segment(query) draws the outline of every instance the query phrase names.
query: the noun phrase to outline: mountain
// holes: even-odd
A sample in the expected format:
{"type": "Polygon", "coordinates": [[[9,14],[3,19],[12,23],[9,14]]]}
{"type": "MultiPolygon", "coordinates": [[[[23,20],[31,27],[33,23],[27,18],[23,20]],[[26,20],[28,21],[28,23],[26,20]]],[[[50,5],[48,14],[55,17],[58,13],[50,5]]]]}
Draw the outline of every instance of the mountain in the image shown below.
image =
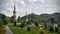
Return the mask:
{"type": "MultiPolygon", "coordinates": [[[[55,18],[53,19],[59,22],[60,22],[60,13],[46,14],[37,15],[33,13],[22,17],[21,18],[20,20],[22,21],[26,21],[26,19],[27,17],[29,21],[32,22],[39,22],[39,23],[43,22],[47,22],[49,18],[55,18]]],[[[5,16],[8,21],[9,19],[11,18],[4,15],[5,14],[0,14],[0,19],[4,19],[5,16]]]]}
{"type": "Polygon", "coordinates": [[[27,17],[28,19],[28,20],[32,22],[32,21],[37,20],[39,21],[39,15],[33,14],[33,13],[26,16],[24,16],[20,19],[22,20],[26,20],[27,17]]]}
{"type": "Polygon", "coordinates": [[[31,21],[36,21],[40,22],[44,21],[42,22],[48,21],[49,18],[60,19],[60,13],[55,13],[51,14],[44,14],[38,15],[34,14],[30,14],[26,16],[23,16],[21,19],[22,20],[26,20],[26,17],[31,21]]]}
{"type": "Polygon", "coordinates": [[[58,17],[56,18],[60,19],[60,13],[55,13],[51,15],[58,17]]]}
{"type": "Polygon", "coordinates": [[[51,15],[53,16],[60,17],[60,13],[55,13],[53,14],[51,15]]]}

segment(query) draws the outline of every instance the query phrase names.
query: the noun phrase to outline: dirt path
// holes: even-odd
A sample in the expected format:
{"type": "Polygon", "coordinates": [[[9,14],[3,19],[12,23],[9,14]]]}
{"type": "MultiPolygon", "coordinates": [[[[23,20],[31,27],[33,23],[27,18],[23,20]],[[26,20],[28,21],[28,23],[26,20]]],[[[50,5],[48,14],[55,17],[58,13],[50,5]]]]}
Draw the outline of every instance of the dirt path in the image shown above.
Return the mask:
{"type": "Polygon", "coordinates": [[[13,33],[7,25],[5,29],[6,29],[6,34],[13,34],[13,33]]]}

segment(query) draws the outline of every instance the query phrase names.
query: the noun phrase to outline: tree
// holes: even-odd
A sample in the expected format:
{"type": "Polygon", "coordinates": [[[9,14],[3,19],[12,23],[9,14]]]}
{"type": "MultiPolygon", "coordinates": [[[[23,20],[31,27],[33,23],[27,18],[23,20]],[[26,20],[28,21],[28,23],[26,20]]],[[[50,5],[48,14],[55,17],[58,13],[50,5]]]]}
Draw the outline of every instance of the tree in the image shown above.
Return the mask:
{"type": "Polygon", "coordinates": [[[3,22],[0,18],[0,29],[3,25],[3,22]]]}
{"type": "Polygon", "coordinates": [[[20,15],[17,20],[18,20],[18,23],[20,23],[20,15]]]}
{"type": "Polygon", "coordinates": [[[25,22],[23,21],[20,25],[19,27],[22,28],[25,26],[25,22]]]}
{"type": "Polygon", "coordinates": [[[16,26],[16,19],[14,22],[14,26],[16,26]]]}
{"type": "Polygon", "coordinates": [[[58,32],[58,27],[55,27],[55,32],[58,32]]]}
{"type": "Polygon", "coordinates": [[[51,32],[55,31],[53,29],[53,27],[50,27],[49,31],[51,32]]]}
{"type": "Polygon", "coordinates": [[[31,27],[29,25],[27,28],[27,31],[30,31],[31,29],[31,27]]]}
{"type": "Polygon", "coordinates": [[[8,25],[9,19],[7,17],[4,17],[3,21],[5,26],[7,23],[8,25]]]}
{"type": "Polygon", "coordinates": [[[38,22],[35,22],[35,26],[38,27],[38,22]]]}
{"type": "Polygon", "coordinates": [[[7,24],[9,19],[8,20],[8,16],[7,18],[4,14],[0,14],[0,18],[1,22],[3,22],[4,25],[7,24]]]}

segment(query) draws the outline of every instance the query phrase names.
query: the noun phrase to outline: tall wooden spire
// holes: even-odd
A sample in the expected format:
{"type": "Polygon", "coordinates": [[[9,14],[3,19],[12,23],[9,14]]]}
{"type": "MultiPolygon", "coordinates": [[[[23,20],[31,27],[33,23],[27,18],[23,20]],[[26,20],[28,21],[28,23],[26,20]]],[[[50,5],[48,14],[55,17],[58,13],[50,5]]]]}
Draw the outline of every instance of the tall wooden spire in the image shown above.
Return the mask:
{"type": "Polygon", "coordinates": [[[14,2],[14,7],[13,16],[16,16],[16,7],[14,2]]]}
{"type": "Polygon", "coordinates": [[[14,20],[13,18],[14,23],[14,26],[16,26],[16,7],[14,2],[14,7],[13,16],[14,20]]]}

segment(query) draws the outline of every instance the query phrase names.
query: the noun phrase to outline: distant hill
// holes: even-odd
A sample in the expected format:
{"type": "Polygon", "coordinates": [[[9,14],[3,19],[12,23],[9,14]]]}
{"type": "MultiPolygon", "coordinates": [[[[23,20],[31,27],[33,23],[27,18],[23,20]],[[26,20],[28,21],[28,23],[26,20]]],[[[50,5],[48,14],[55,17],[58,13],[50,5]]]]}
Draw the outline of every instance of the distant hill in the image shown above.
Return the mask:
{"type": "Polygon", "coordinates": [[[53,14],[51,15],[53,16],[60,17],[60,13],[55,13],[53,14]]]}
{"type": "Polygon", "coordinates": [[[28,18],[30,22],[31,21],[38,20],[39,22],[38,18],[39,20],[39,15],[33,14],[33,13],[26,16],[24,16],[20,19],[22,20],[26,20],[26,18],[28,18]]]}
{"type": "Polygon", "coordinates": [[[21,19],[22,20],[26,20],[26,17],[30,20],[35,21],[36,21],[36,20],[40,22],[45,21],[49,20],[47,19],[49,18],[60,19],[60,13],[56,13],[52,14],[44,14],[38,15],[34,14],[30,14],[26,16],[23,16],[21,19]]]}
{"type": "MultiPolygon", "coordinates": [[[[30,14],[26,16],[21,17],[21,19],[19,20],[24,21],[25,21],[27,17],[29,21],[34,22],[39,22],[39,23],[48,21],[49,18],[53,18],[57,21],[59,22],[60,20],[60,13],[46,14],[37,15],[33,13],[31,14],[30,14]]],[[[6,17],[7,21],[8,20],[11,18],[4,15],[5,14],[0,14],[0,19],[3,19],[3,17],[6,17]]]]}

